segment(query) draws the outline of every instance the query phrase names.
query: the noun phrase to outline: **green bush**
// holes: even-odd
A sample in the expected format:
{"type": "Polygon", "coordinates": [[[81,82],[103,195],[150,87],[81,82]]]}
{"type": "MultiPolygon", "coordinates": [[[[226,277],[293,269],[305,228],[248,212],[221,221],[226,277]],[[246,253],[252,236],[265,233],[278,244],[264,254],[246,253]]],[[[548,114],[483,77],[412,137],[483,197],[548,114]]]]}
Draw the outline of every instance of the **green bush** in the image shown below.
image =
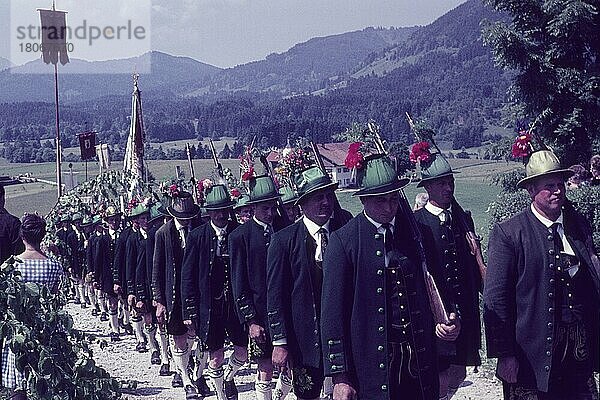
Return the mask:
{"type": "MultiPolygon", "coordinates": [[[[121,394],[120,383],[111,377],[106,371],[95,364],[89,344],[93,338],[74,329],[72,317],[63,309],[67,299],[61,294],[52,294],[47,287],[32,283],[23,283],[20,279],[20,274],[15,268],[16,258],[11,258],[0,267],[0,344],[5,339],[16,357],[17,369],[25,372],[28,399],[41,400],[108,400],[120,398],[121,394]]],[[[0,398],[8,394],[0,390],[0,398]]]]}

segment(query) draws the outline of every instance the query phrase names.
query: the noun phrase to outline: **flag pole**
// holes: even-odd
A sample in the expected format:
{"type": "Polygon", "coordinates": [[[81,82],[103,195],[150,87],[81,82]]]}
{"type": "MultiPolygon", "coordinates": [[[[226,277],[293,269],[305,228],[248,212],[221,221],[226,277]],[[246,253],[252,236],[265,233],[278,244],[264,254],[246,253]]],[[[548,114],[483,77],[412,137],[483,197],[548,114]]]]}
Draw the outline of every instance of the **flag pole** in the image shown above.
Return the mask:
{"type": "MultiPolygon", "coordinates": [[[[54,75],[55,103],[56,132],[56,169],[57,191],[58,198],[60,198],[62,194],[62,187],[61,164],[61,147],[60,124],[59,104],[58,79],[58,61],[54,65],[54,75]]],[[[52,10],[56,12],[55,1],[53,0],[52,5],[52,10]]]]}
{"type": "Polygon", "coordinates": [[[59,198],[61,197],[62,193],[61,161],[61,147],[60,124],[59,106],[58,83],[58,69],[57,64],[54,64],[54,71],[55,93],[55,104],[56,126],[56,176],[58,189],[57,193],[59,198]]]}

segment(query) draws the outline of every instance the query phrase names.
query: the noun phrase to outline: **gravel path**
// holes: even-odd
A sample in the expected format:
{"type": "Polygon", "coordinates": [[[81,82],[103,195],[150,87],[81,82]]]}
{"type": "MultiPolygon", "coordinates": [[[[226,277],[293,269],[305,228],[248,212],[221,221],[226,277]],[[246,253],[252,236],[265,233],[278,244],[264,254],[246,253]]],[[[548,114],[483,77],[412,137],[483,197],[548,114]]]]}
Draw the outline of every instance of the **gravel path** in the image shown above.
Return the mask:
{"type": "MultiPolygon", "coordinates": [[[[75,328],[97,336],[101,340],[106,340],[108,344],[105,348],[101,349],[98,343],[93,344],[94,356],[97,363],[104,368],[115,378],[121,380],[133,380],[139,382],[135,394],[124,394],[122,398],[130,400],[167,400],[186,399],[182,388],[175,389],[171,387],[171,377],[162,377],[158,375],[159,366],[151,365],[149,359],[150,353],[139,354],[134,349],[136,344],[133,336],[122,336],[121,342],[111,343],[108,336],[109,330],[108,323],[101,323],[98,318],[92,316],[90,308],[83,310],[77,305],[70,304],[65,308],[73,316],[75,323],[75,328]]],[[[467,378],[463,384],[451,398],[455,400],[496,400],[502,398],[500,382],[493,376],[495,362],[484,362],[478,373],[473,373],[473,369],[469,366],[467,378]]],[[[236,376],[236,382],[240,393],[239,400],[246,400],[255,399],[253,388],[255,365],[251,369],[241,369],[236,376]]],[[[295,396],[289,395],[285,400],[294,400],[295,396]]],[[[214,400],[216,396],[212,396],[206,399],[214,400]]]]}

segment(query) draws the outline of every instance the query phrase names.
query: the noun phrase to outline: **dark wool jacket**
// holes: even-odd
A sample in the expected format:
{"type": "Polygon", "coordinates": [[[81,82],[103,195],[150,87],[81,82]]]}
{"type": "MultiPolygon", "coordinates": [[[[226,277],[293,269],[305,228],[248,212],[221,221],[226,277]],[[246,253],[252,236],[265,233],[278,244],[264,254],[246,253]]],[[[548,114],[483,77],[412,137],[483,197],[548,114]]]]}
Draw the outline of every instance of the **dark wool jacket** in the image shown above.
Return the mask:
{"type": "Polygon", "coordinates": [[[126,253],[128,239],[133,230],[130,226],[126,226],[120,233],[115,245],[115,249],[112,270],[113,283],[120,286],[124,297],[126,298],[128,293],[127,288],[126,270],[127,252],[126,253]]]}
{"type": "Polygon", "coordinates": [[[127,244],[126,267],[127,290],[128,294],[132,294],[136,296],[136,300],[146,303],[146,306],[150,306],[152,298],[151,285],[152,267],[155,236],[157,229],[155,226],[148,229],[146,240],[140,232],[132,232],[129,236],[127,244]]]}
{"type": "MultiPolygon", "coordinates": [[[[295,364],[305,365],[318,368],[321,362],[320,330],[319,325],[320,319],[319,310],[315,303],[315,294],[319,296],[320,304],[321,282],[314,279],[313,272],[317,267],[314,258],[316,246],[302,218],[293,224],[275,234],[268,252],[268,284],[267,297],[269,329],[272,340],[277,340],[285,338],[292,358],[295,364]]],[[[329,224],[330,234],[340,228],[349,221],[347,214],[337,213],[342,216],[332,218],[329,224]]]]}
{"type": "MultiPolygon", "coordinates": [[[[484,315],[488,358],[515,356],[519,363],[518,382],[537,386],[539,391],[547,391],[549,378],[552,371],[552,359],[553,343],[556,337],[555,298],[556,285],[558,281],[554,255],[553,234],[535,216],[529,207],[528,209],[495,226],[490,235],[488,251],[489,260],[484,289],[484,315]]],[[[598,372],[599,353],[600,305],[598,272],[598,258],[594,255],[589,222],[570,207],[566,207],[563,213],[565,235],[582,262],[577,274],[584,274],[589,284],[584,295],[587,301],[584,319],[588,341],[591,346],[590,359],[594,364],[594,369],[598,372]]]]}
{"type": "MultiPolygon", "coordinates": [[[[377,233],[376,227],[361,213],[337,231],[332,234],[325,254],[321,320],[321,334],[325,375],[346,374],[357,391],[359,399],[368,400],[389,399],[389,381],[398,377],[388,377],[389,356],[390,352],[386,330],[388,313],[386,301],[387,291],[383,236],[377,233]]],[[[434,332],[435,328],[416,244],[411,236],[408,220],[397,215],[394,233],[395,239],[401,246],[400,252],[407,258],[403,263],[411,318],[409,331],[411,346],[415,351],[423,397],[428,400],[437,400],[439,391],[434,332]]]]}
{"type": "Polygon", "coordinates": [[[99,289],[108,294],[114,294],[114,286],[112,273],[113,267],[113,262],[115,255],[115,251],[116,241],[112,239],[109,233],[107,231],[96,239],[96,244],[94,247],[95,277],[99,285],[99,289]]]}
{"type": "Polygon", "coordinates": [[[0,208],[0,264],[7,260],[12,255],[20,254],[20,253],[23,248],[23,244],[19,236],[21,223],[18,218],[8,213],[5,208],[0,208]]]}
{"type": "Polygon", "coordinates": [[[438,349],[441,355],[453,355],[453,363],[461,365],[481,365],[479,350],[481,346],[481,321],[479,307],[479,293],[482,287],[482,282],[478,264],[467,243],[466,238],[467,229],[474,233],[474,224],[472,218],[458,206],[453,206],[451,211],[452,215],[451,225],[442,225],[440,219],[424,208],[415,212],[415,217],[422,235],[422,240],[428,264],[428,269],[435,281],[443,301],[448,311],[458,311],[461,319],[461,332],[456,341],[452,342],[438,340],[438,349]]]}
{"type": "MultiPolygon", "coordinates": [[[[181,300],[181,271],[184,255],[184,250],[181,246],[181,239],[174,220],[175,219],[171,219],[157,230],[155,240],[152,275],[152,287],[153,299],[166,307],[170,314],[173,310],[176,299],[181,300]]],[[[193,219],[189,228],[190,232],[187,241],[188,248],[190,244],[191,231],[197,226],[196,219],[193,219]]]]}
{"type": "Polygon", "coordinates": [[[241,322],[245,324],[253,321],[267,330],[267,251],[269,244],[264,233],[264,228],[252,219],[234,230],[229,236],[229,251],[231,263],[232,287],[238,313],[241,322]]]}
{"type": "MultiPolygon", "coordinates": [[[[189,236],[182,269],[181,288],[184,320],[194,320],[196,327],[196,332],[199,338],[206,342],[208,334],[210,319],[210,310],[213,297],[211,285],[211,278],[214,266],[223,264],[214,262],[217,252],[218,238],[211,224],[207,223],[191,231],[189,236]]],[[[230,220],[226,228],[228,236],[240,225],[230,220]]]]}

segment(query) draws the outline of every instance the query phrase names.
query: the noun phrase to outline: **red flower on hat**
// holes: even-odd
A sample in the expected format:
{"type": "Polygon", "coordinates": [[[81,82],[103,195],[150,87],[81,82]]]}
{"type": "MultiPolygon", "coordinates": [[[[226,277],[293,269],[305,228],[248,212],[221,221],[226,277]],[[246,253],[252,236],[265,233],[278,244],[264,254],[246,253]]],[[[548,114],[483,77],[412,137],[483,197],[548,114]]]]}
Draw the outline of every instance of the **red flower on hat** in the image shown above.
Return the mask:
{"type": "Polygon", "coordinates": [[[239,198],[241,196],[241,192],[236,188],[233,188],[231,191],[231,196],[235,198],[239,198]]]}
{"type": "Polygon", "coordinates": [[[517,158],[526,157],[530,155],[531,151],[531,142],[532,136],[525,131],[521,131],[515,140],[513,144],[511,153],[513,158],[517,158]]]}
{"type": "Polygon", "coordinates": [[[430,144],[425,141],[420,141],[422,142],[415,143],[412,147],[409,157],[410,161],[416,164],[418,162],[426,162],[430,159],[431,155],[430,148],[430,144]]]}
{"type": "Polygon", "coordinates": [[[243,181],[247,181],[254,176],[254,169],[251,165],[247,171],[243,173],[242,178],[243,181]]]}
{"type": "Polygon", "coordinates": [[[169,195],[172,197],[174,197],[178,195],[179,193],[179,187],[175,184],[173,184],[169,186],[169,195]]]}
{"type": "Polygon", "coordinates": [[[346,157],[344,163],[347,168],[352,169],[357,168],[355,169],[360,169],[363,167],[364,157],[360,150],[363,143],[359,142],[355,142],[350,144],[347,156],[346,157]]]}

